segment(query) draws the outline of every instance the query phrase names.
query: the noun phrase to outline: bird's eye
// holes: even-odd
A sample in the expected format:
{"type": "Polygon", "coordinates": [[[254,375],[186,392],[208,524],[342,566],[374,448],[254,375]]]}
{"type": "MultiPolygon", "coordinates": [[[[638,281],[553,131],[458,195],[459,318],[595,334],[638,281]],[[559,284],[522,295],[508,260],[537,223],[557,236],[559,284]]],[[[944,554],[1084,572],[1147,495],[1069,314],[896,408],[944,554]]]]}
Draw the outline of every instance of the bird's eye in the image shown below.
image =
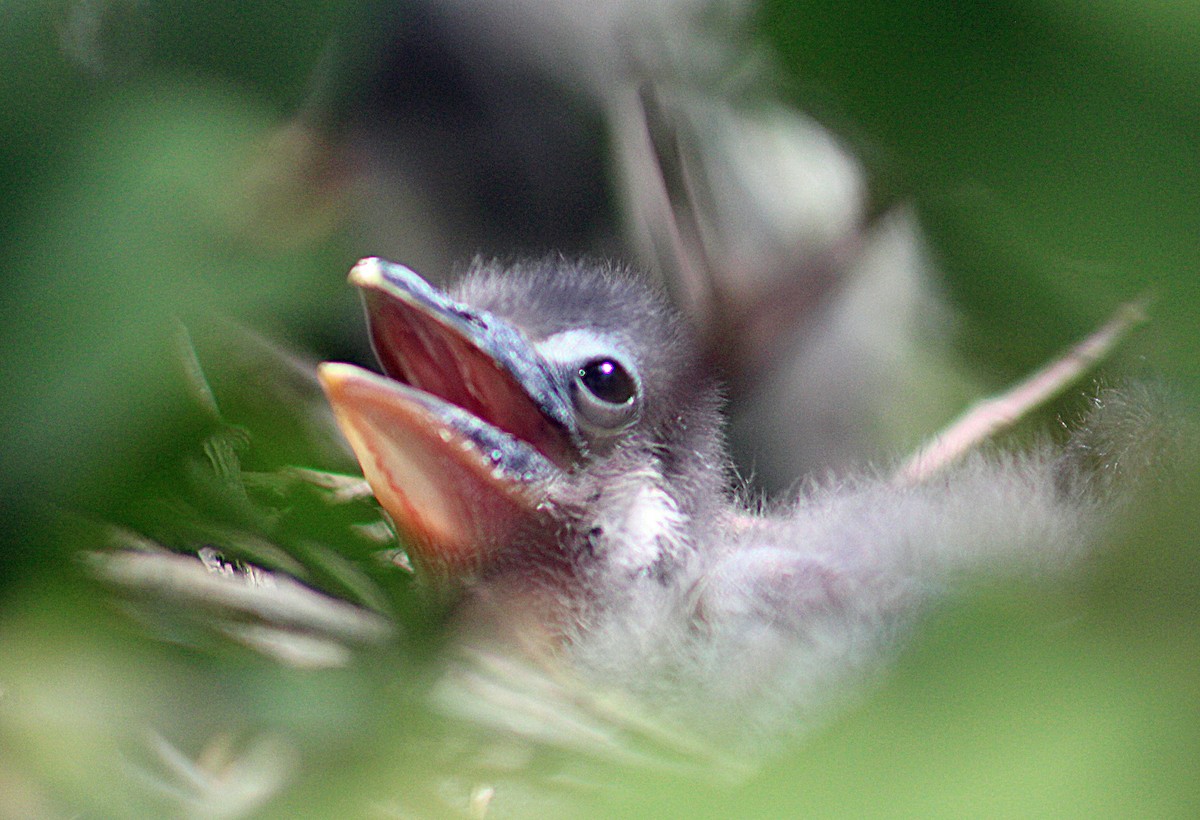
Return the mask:
{"type": "Polygon", "coordinates": [[[603,430],[614,430],[629,424],[637,414],[638,383],[626,368],[612,358],[597,358],[580,366],[576,373],[574,397],[577,408],[587,422],[603,430]]]}
{"type": "Polygon", "coordinates": [[[588,363],[579,369],[578,377],[581,384],[595,397],[610,404],[625,404],[632,401],[636,393],[636,383],[621,365],[611,359],[599,359],[588,363]]]}

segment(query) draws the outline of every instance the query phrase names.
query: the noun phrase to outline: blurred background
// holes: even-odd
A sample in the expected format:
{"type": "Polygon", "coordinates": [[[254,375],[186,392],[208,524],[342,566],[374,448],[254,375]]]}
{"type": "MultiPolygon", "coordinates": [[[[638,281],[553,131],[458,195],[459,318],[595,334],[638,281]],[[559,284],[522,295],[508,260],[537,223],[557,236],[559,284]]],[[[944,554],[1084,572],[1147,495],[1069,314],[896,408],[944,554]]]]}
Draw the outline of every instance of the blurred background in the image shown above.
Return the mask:
{"type": "MultiPolygon", "coordinates": [[[[438,630],[369,500],[342,502],[291,469],[353,470],[305,373],[321,357],[370,362],[356,295],[343,279],[357,257],[383,254],[444,283],[473,259],[552,253],[621,258],[655,277],[696,321],[730,387],[731,434],[741,473],[755,490],[778,498],[804,476],[901,457],[977,398],[1013,382],[1104,321],[1123,301],[1148,295],[1151,320],[1105,365],[1103,378],[1162,381],[1173,395],[1163,413],[1192,414],[1200,381],[1200,6],[1039,0],[983,4],[636,2],[179,3],[168,0],[18,0],[0,9],[0,389],[3,538],[0,555],[0,816],[478,816],[491,799],[469,763],[427,753],[429,739],[452,731],[421,702],[438,630]],[[357,632],[291,657],[264,639],[180,615],[177,599],[131,593],[87,556],[143,541],[175,550],[220,547],[209,569],[254,563],[358,606],[357,632]]],[[[643,816],[916,815],[1194,816],[1200,808],[1200,558],[1194,461],[1132,512],[1122,538],[1069,585],[987,586],[940,609],[880,689],[734,786],[665,769],[598,763],[578,782],[555,776],[569,752],[505,750],[511,789],[495,792],[494,816],[523,812],[513,793],[549,789],[559,814],[643,816]]],[[[1018,428],[1017,442],[1078,416],[1086,405],[1086,383],[1018,428]]]]}

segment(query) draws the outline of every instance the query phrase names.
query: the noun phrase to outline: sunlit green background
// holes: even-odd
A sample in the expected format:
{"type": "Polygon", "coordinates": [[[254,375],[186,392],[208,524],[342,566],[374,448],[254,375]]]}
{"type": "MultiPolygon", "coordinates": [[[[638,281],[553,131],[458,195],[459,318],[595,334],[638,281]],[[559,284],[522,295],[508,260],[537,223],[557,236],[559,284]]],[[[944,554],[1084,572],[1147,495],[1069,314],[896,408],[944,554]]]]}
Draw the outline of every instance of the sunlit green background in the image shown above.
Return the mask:
{"type": "MultiPolygon", "coordinates": [[[[403,803],[412,783],[432,779],[417,739],[440,728],[415,699],[413,665],[387,651],[335,672],[287,671],[243,652],[194,650],[152,639],[113,608],[76,559],[80,543],[51,525],[60,510],[127,521],[139,498],[159,491],[213,424],[185,397],[173,345],[178,326],[221,316],[310,348],[336,349],[357,313],[343,271],[372,248],[359,246],[338,187],[322,182],[320,148],[289,127],[302,107],[354,80],[353,43],[371,28],[357,3],[44,2],[13,0],[0,8],[0,476],[4,517],[0,583],[0,813],[33,816],[142,816],[175,804],[143,795],[132,775],[151,727],[193,755],[222,732],[240,749],[263,737],[282,737],[300,756],[289,785],[265,810],[281,816],[362,814],[403,803]]],[[[862,153],[880,198],[915,199],[952,298],[967,319],[960,355],[988,381],[1003,384],[1096,324],[1120,301],[1149,293],[1153,318],[1122,356],[1128,368],[1168,380],[1188,408],[1200,392],[1200,5],[1131,2],[821,3],[768,2],[754,33],[781,61],[781,95],[839,130],[862,153]]],[[[578,808],[627,816],[1196,816],[1200,808],[1200,488],[1186,469],[1183,490],[1161,492],[1136,511],[1117,550],[1069,585],[988,590],[940,610],[882,691],[737,789],[652,773],[620,772],[625,783],[578,808]]],[[[246,456],[261,467],[288,463],[287,444],[267,441],[246,456]]],[[[402,578],[391,594],[410,595],[402,578]]]]}

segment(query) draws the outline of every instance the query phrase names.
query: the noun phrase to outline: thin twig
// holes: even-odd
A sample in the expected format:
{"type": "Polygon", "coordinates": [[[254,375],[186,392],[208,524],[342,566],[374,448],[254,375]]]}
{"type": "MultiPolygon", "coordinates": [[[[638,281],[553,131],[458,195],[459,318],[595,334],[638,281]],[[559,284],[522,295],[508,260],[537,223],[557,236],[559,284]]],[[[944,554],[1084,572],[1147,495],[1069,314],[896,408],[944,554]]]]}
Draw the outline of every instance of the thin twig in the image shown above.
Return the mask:
{"type": "Polygon", "coordinates": [[[987,439],[1012,426],[1031,410],[1055,397],[1110,353],[1131,329],[1146,320],[1146,298],[1122,305],[1104,325],[1056,359],[1005,392],[988,398],[976,404],[911,456],[895,475],[895,482],[902,484],[920,483],[948,467],[987,439]]]}

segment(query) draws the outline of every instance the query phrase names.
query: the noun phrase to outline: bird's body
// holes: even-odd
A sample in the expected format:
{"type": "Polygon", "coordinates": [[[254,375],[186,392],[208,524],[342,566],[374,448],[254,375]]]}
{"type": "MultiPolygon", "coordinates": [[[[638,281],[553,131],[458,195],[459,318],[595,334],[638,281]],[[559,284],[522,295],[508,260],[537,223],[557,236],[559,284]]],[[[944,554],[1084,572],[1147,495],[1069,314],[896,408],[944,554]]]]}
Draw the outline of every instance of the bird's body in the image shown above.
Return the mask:
{"type": "Polygon", "coordinates": [[[480,267],[448,298],[405,269],[377,260],[363,260],[350,278],[365,290],[373,340],[387,379],[344,365],[324,365],[321,379],[372,486],[433,583],[456,590],[465,645],[474,651],[514,653],[553,665],[590,687],[623,694],[671,723],[723,742],[743,744],[808,723],[888,654],[928,599],[960,574],[984,571],[1057,572],[1082,554],[1103,514],[1084,481],[1064,480],[1065,456],[1043,453],[974,458],[922,484],[872,477],[810,485],[795,499],[757,510],[741,498],[724,446],[718,386],[682,321],[636,279],[619,271],[557,260],[502,271],[480,267]]]}

